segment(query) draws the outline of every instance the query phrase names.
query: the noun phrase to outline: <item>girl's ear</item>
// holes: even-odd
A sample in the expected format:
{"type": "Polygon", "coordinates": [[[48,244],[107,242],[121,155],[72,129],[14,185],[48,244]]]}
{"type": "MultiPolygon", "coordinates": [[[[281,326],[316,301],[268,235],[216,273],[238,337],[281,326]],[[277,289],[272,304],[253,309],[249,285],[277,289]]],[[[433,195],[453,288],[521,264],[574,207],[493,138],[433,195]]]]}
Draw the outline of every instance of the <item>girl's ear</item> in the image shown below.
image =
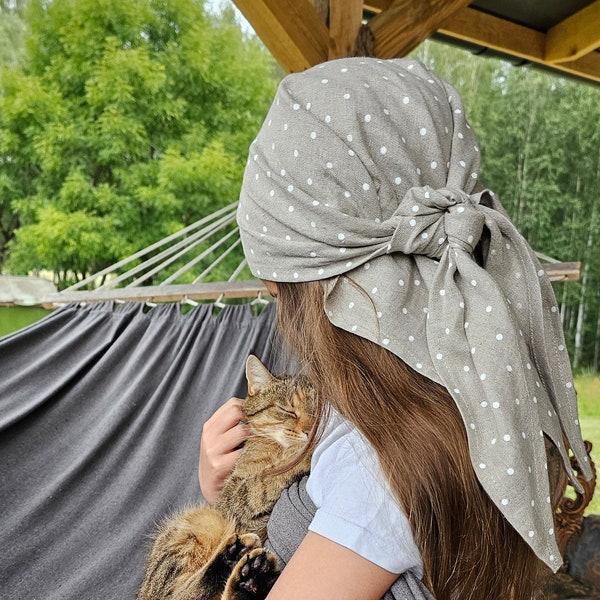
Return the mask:
{"type": "Polygon", "coordinates": [[[248,385],[248,395],[255,395],[267,384],[274,378],[271,373],[255,355],[249,355],[246,364],[246,374],[248,385]]]}

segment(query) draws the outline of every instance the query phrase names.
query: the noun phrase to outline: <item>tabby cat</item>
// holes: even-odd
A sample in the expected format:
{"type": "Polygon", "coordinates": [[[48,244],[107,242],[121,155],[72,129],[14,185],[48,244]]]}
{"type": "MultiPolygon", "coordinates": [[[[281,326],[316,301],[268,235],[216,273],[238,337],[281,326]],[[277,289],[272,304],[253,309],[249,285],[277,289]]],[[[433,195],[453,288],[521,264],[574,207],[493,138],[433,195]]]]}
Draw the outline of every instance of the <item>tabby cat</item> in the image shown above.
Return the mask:
{"type": "Polygon", "coordinates": [[[310,457],[307,453],[296,465],[294,460],[306,446],[314,420],[316,400],[313,389],[303,377],[274,377],[256,356],[250,355],[246,363],[248,394],[242,407],[251,431],[233,471],[226,480],[219,499],[213,508],[201,505],[187,509],[165,521],[157,533],[146,565],[145,576],[136,600],[260,600],[266,597],[278,574],[276,557],[262,547],[266,536],[266,523],[273,507],[283,490],[309,470],[310,457]]]}

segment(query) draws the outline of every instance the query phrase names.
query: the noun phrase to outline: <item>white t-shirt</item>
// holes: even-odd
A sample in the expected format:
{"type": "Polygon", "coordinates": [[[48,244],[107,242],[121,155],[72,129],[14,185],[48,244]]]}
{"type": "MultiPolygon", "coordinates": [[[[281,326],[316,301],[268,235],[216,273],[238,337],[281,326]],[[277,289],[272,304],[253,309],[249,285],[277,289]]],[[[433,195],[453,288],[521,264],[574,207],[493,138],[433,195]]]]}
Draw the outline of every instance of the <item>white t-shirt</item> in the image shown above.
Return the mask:
{"type": "Polygon", "coordinates": [[[309,529],[349,549],[390,572],[399,574],[411,569],[417,577],[422,577],[422,562],[406,517],[397,502],[382,471],[374,449],[355,426],[332,409],[323,434],[313,454],[310,474],[307,481],[306,489],[317,510],[309,529]]]}

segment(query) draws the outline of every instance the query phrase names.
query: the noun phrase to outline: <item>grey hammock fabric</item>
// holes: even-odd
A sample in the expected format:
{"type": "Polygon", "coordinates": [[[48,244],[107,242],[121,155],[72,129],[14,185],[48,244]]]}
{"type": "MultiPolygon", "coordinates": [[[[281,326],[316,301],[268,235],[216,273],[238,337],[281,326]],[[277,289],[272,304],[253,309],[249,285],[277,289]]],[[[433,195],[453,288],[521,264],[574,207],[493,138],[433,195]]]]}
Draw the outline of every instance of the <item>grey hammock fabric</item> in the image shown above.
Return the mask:
{"type": "MultiPolygon", "coordinates": [[[[266,547],[277,555],[281,566],[287,564],[307,532],[316,509],[306,491],[306,477],[294,484],[284,492],[274,508],[268,524],[268,538],[266,547]]],[[[382,600],[435,600],[431,594],[414,574],[409,571],[399,576],[382,600]]]]}
{"type": "Polygon", "coordinates": [[[142,575],[144,559],[153,525],[169,512],[199,499],[197,468],[199,439],[203,422],[229,397],[246,395],[244,368],[246,355],[253,352],[270,365],[274,341],[272,334],[273,306],[269,306],[256,318],[248,306],[229,306],[214,318],[211,306],[198,306],[184,316],[178,305],[161,305],[145,313],[143,305],[127,304],[114,307],[112,303],[82,307],[69,306],[56,311],[41,322],[0,340],[0,600],[133,600],[142,575]]]}

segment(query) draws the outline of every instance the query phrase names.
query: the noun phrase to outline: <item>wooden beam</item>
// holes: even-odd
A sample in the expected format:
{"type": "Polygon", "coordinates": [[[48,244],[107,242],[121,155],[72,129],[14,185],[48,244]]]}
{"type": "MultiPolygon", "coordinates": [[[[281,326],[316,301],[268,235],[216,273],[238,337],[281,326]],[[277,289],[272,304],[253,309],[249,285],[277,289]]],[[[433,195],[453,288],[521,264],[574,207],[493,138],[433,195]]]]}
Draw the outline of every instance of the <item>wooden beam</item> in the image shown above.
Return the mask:
{"type": "MultiPolygon", "coordinates": [[[[578,59],[567,62],[549,62],[546,58],[546,35],[542,32],[481,12],[475,8],[467,7],[458,11],[441,24],[438,31],[448,36],[498,51],[502,53],[546,66],[556,71],[584,78],[591,81],[600,82],[600,52],[589,52],[578,59]]],[[[364,9],[377,13],[385,12],[392,5],[392,0],[365,0],[364,9]]],[[[600,29],[597,21],[594,26],[597,33],[600,29]]],[[[597,4],[598,0],[592,6],[597,4]]]]}
{"type": "Polygon", "coordinates": [[[558,282],[563,281],[576,281],[580,279],[581,263],[579,262],[570,262],[566,263],[547,263],[541,264],[550,280],[558,282]]]}
{"type": "Polygon", "coordinates": [[[466,8],[457,12],[442,23],[437,31],[449,36],[513,55],[528,60],[538,61],[543,58],[545,50],[545,34],[524,26],[518,25],[495,16],[470,8],[466,8]]]}
{"type": "Polygon", "coordinates": [[[234,2],[281,66],[287,72],[301,71],[327,60],[329,45],[329,31],[315,8],[309,0],[234,0],[234,2]]]}
{"type": "Polygon", "coordinates": [[[559,23],[548,31],[546,36],[545,61],[552,63],[558,63],[576,60],[600,47],[600,0],[596,1],[559,23]]]}
{"type": "Polygon", "coordinates": [[[467,6],[473,0],[395,0],[389,7],[370,20],[369,26],[375,37],[377,57],[390,58],[406,55],[434,32],[440,24],[458,10],[467,6]]]}
{"type": "Polygon", "coordinates": [[[505,20],[479,11],[468,6],[456,12],[442,23],[438,29],[440,33],[487,48],[553,68],[555,70],[582,77],[593,81],[600,82],[600,53],[592,52],[575,61],[549,64],[545,60],[546,37],[544,33],[505,20]]]}
{"type": "MultiPolygon", "coordinates": [[[[186,284],[155,286],[146,286],[104,289],[88,291],[66,291],[49,294],[39,300],[39,304],[48,308],[71,303],[84,302],[88,303],[110,301],[157,302],[175,302],[187,299],[192,300],[213,300],[221,298],[253,298],[260,294],[268,295],[268,291],[260,280],[250,280],[246,281],[220,282],[197,284],[186,284]]],[[[574,281],[579,279],[580,273],[580,263],[575,261],[570,263],[547,263],[542,265],[549,277],[553,281],[574,281]]]]}
{"type": "Polygon", "coordinates": [[[220,282],[200,284],[184,284],[160,286],[147,286],[105,289],[101,289],[94,291],[66,291],[48,295],[40,300],[40,304],[49,308],[59,305],[77,302],[99,302],[115,300],[145,302],[173,302],[185,300],[214,300],[220,298],[254,298],[260,293],[268,295],[268,291],[260,280],[250,280],[248,281],[220,282]]]}
{"type": "Polygon", "coordinates": [[[595,81],[596,83],[600,83],[600,52],[592,52],[575,61],[562,63],[552,63],[551,67],[558,71],[584,78],[590,81],[595,81]]]}
{"type": "Polygon", "coordinates": [[[363,4],[362,0],[330,0],[329,15],[329,33],[330,37],[329,54],[329,60],[351,56],[353,51],[358,31],[361,25],[363,4]]]}

